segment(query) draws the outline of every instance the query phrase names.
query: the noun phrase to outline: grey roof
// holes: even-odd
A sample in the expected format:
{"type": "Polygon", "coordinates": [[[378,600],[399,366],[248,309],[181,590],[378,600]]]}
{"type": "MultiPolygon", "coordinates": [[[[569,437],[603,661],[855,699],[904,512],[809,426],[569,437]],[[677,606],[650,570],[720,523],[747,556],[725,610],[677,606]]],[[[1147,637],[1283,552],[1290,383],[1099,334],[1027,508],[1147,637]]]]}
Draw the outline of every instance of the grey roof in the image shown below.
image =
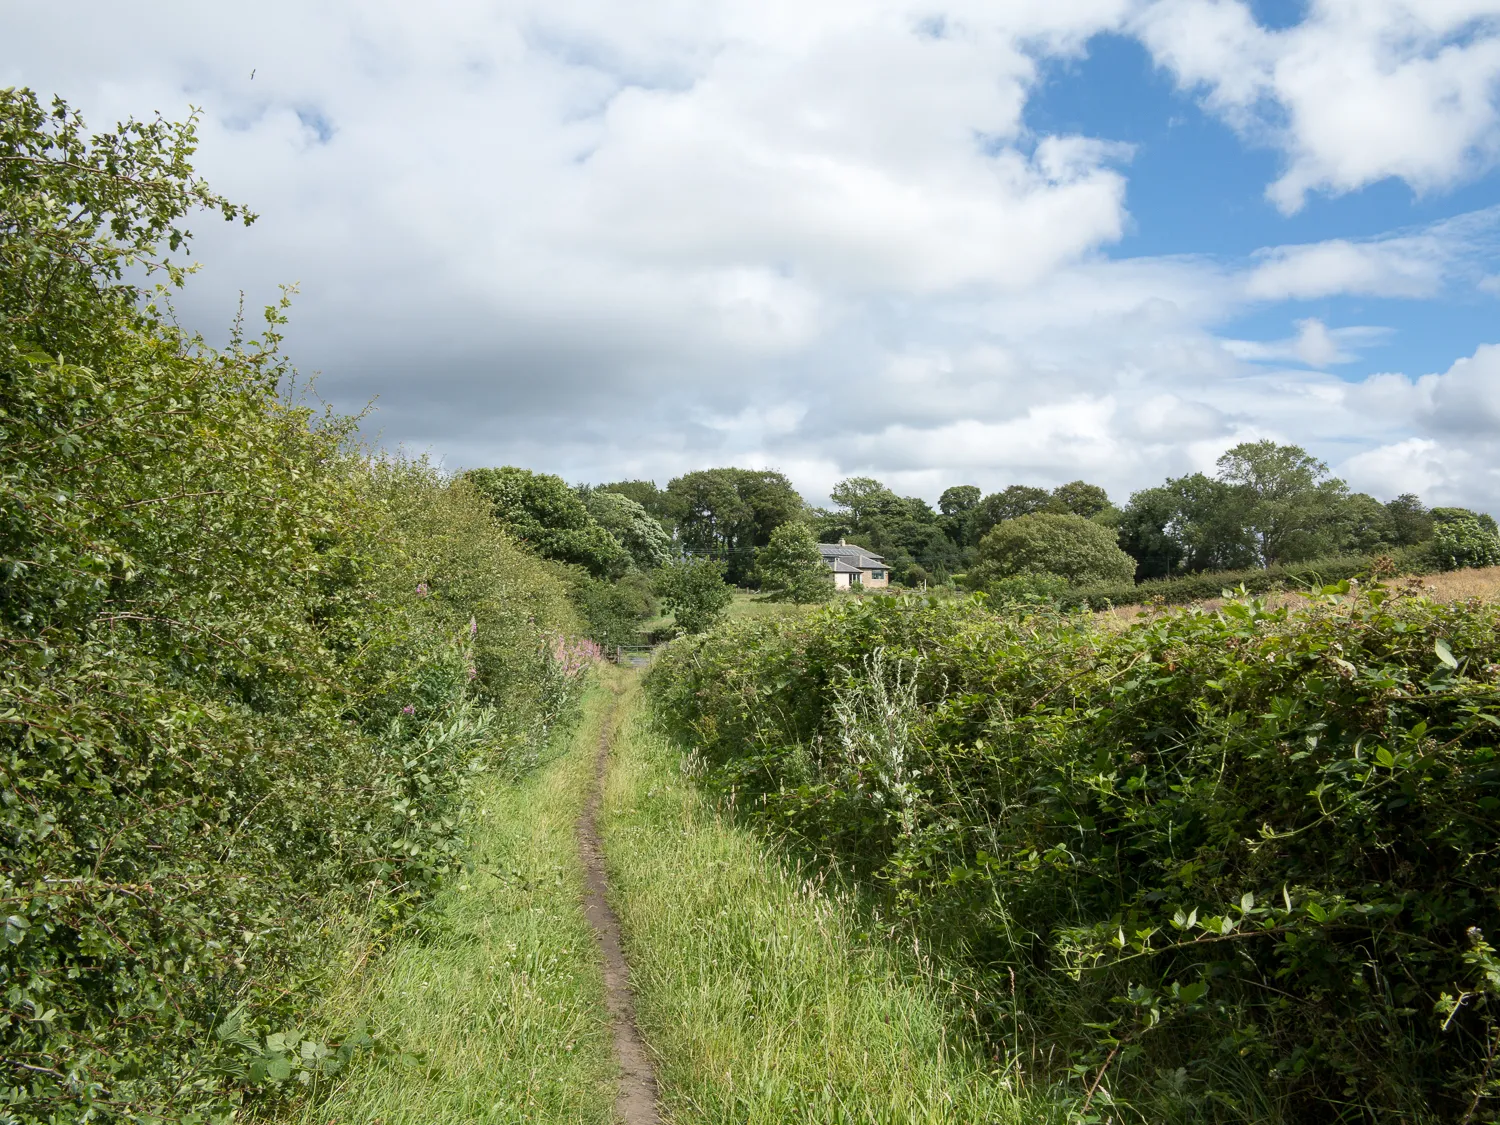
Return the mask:
{"type": "Polygon", "coordinates": [[[832,564],[832,568],[835,573],[842,573],[859,574],[863,572],[859,566],[850,564],[842,558],[834,558],[832,564]]]}
{"type": "MultiPolygon", "coordinates": [[[[861,547],[841,544],[818,544],[819,550],[825,561],[835,563],[842,561],[851,564],[855,570],[885,569],[888,565],[882,557],[861,547]]],[[[835,565],[834,569],[837,573],[840,569],[835,565]]]]}

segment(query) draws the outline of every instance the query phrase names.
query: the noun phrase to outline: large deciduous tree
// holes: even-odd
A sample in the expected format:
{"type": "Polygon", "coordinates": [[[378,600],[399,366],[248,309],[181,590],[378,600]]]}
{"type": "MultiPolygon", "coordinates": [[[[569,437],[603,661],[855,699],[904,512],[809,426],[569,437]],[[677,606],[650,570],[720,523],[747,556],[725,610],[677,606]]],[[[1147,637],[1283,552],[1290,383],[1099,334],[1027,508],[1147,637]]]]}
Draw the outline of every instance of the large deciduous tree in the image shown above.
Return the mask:
{"type": "Polygon", "coordinates": [[[1243,520],[1264,566],[1312,558],[1338,548],[1340,512],[1349,492],[1344,481],[1329,477],[1327,465],[1299,447],[1265,440],[1238,444],[1217,459],[1218,479],[1234,488],[1242,507],[1243,520]]]}
{"type": "Polygon", "coordinates": [[[767,545],[774,530],[782,524],[800,517],[804,502],[784,474],[773,470],[750,470],[735,468],[717,468],[692,472],[669,482],[666,503],[685,547],[724,559],[727,577],[734,582],[745,582],[753,571],[755,549],[767,545]]]}
{"type": "Polygon", "coordinates": [[[618,578],[631,567],[631,554],[591,516],[577,492],[558,477],[508,466],[470,470],[463,476],[492,503],[494,517],[518,539],[545,558],[580,566],[596,577],[618,578]]]}
{"type": "Polygon", "coordinates": [[[674,552],[671,537],[657,520],[637,501],[619,493],[597,489],[589,489],[582,492],[584,503],[590,515],[628,551],[636,567],[642,570],[650,570],[670,562],[674,552]]]}

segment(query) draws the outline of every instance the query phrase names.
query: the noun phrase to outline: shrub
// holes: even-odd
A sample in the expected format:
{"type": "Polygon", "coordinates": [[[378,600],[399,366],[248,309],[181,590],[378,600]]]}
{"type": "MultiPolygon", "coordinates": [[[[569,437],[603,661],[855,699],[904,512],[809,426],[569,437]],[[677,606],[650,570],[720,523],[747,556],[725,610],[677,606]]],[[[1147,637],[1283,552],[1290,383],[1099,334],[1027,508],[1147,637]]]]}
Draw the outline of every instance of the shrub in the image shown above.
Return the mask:
{"type": "Polygon", "coordinates": [[[1078,515],[1037,512],[1000,522],[980,541],[977,565],[971,572],[971,580],[982,585],[996,578],[1026,573],[1056,575],[1074,586],[1129,581],[1135,573],[1135,561],[1119,548],[1113,530],[1078,515]]]}
{"type": "Polygon", "coordinates": [[[684,633],[698,633],[706,631],[724,619],[733,598],[733,591],[724,581],[724,565],[718,561],[705,559],[684,559],[659,569],[653,578],[653,590],[673,616],[677,628],[684,633]]]}
{"type": "Polygon", "coordinates": [[[669,646],[648,678],[657,710],[743,814],[837,862],[872,888],[883,911],[909,921],[967,1008],[1034,1085],[1050,1080],[1151,1121],[1471,1121],[1500,1091],[1492,1063],[1500,1037],[1500,963],[1491,947],[1500,919],[1494,888],[1500,802],[1500,607],[1437,604],[1379,589],[1295,611],[1234,602],[1218,612],[1182,611],[1114,633],[1085,618],[994,616],[977,603],[886,598],[844,603],[801,618],[743,623],[669,646]]]}
{"type": "Polygon", "coordinates": [[[1500,538],[1474,516],[1463,516],[1438,522],[1435,527],[1431,547],[1433,556],[1437,559],[1441,568],[1447,570],[1471,567],[1487,567],[1500,564],[1500,538]]]}
{"type": "Polygon", "coordinates": [[[772,600],[788,601],[797,604],[811,604],[828,601],[834,590],[832,572],[823,560],[810,529],[800,522],[787,522],[774,530],[768,545],[757,552],[757,565],[763,588],[772,600]]]}
{"type": "Polygon", "coordinates": [[[4,316],[0,320],[0,719],[0,1096],[10,1120],[226,1120],[245,1099],[343,1067],[366,1035],[302,1044],[338,936],[358,923],[383,929],[406,915],[463,862],[466,781],[478,769],[516,766],[570,705],[577,683],[551,656],[550,634],[573,627],[564,584],[498,531],[478,495],[419,464],[373,463],[350,443],[354,420],[315,413],[277,394],[294,375],[277,353],[280,310],[270,310],[264,334],[217,353],[158,318],[118,276],[182,237],[175,225],[192,202],[213,199],[190,175],[191,129],[146,122],[89,141],[65,106],[44,114],[28,91],[0,91],[6,151],[28,153],[0,176],[4,316]]]}
{"type": "MultiPolygon", "coordinates": [[[[1102,609],[1112,606],[1146,603],[1156,601],[1166,604],[1185,604],[1221,597],[1226,590],[1241,590],[1256,595],[1291,589],[1317,589],[1327,584],[1372,575],[1376,559],[1366,555],[1328,557],[1301,563],[1223,571],[1210,571],[1142,582],[1084,586],[1067,592],[1056,600],[1064,608],[1102,609]]],[[[1422,548],[1400,552],[1394,564],[1401,571],[1427,569],[1420,565],[1412,566],[1412,561],[1421,562],[1422,548]]]]}

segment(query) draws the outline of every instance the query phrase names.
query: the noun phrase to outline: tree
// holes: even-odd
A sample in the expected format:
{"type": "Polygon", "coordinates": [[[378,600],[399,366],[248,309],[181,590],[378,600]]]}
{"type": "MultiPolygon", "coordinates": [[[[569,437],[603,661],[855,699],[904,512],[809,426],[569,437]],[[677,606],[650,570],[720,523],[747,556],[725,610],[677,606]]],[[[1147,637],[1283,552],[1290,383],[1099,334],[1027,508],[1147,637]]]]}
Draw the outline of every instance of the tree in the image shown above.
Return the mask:
{"type": "Polygon", "coordinates": [[[763,587],[774,600],[788,601],[798,604],[811,604],[828,600],[834,591],[832,570],[824,562],[810,530],[801,522],[788,522],[775,530],[768,545],[759,552],[759,570],[763,587]]]}
{"type": "Polygon", "coordinates": [[[1111,531],[1090,520],[1071,514],[1033,513],[999,523],[979,544],[979,564],[972,573],[980,583],[989,578],[1025,574],[1051,574],[1065,579],[1074,586],[1132,582],[1136,566],[1135,560],[1119,548],[1111,531]]]}
{"type": "Polygon", "coordinates": [[[653,594],[651,577],[639,571],[632,572],[614,583],[575,573],[579,575],[573,591],[573,600],[587,621],[589,637],[600,644],[608,646],[637,644],[640,639],[640,624],[656,614],[657,604],[653,594]]]}
{"type": "Polygon", "coordinates": [[[1194,572],[1255,566],[1256,554],[1250,531],[1246,528],[1241,494],[1227,484],[1197,472],[1133,494],[1119,519],[1118,544],[1137,561],[1139,579],[1161,578],[1180,571],[1194,572]]]}
{"type": "Polygon", "coordinates": [[[868,477],[851,477],[841,481],[830,490],[830,497],[838,507],[845,509],[856,530],[866,527],[874,517],[899,507],[901,502],[898,496],[878,480],[868,477]]]}
{"type": "Polygon", "coordinates": [[[981,490],[976,486],[970,485],[951,486],[943,492],[939,500],[939,509],[944,516],[959,516],[967,513],[978,505],[982,496],[981,490]]]}
{"type": "Polygon", "coordinates": [[[580,566],[596,577],[618,578],[631,566],[631,554],[591,516],[577,492],[558,477],[509,466],[470,470],[462,475],[492,503],[494,516],[517,538],[543,557],[580,566]]]}
{"type": "Polygon", "coordinates": [[[1369,553],[1394,545],[1396,533],[1390,510],[1371,495],[1356,492],[1346,497],[1337,510],[1338,536],[1338,549],[1358,553],[1369,553]]]}
{"type": "Polygon", "coordinates": [[[1385,505],[1391,521],[1393,543],[1401,547],[1411,546],[1431,540],[1434,529],[1434,519],[1419,497],[1412,493],[1404,493],[1385,505]]]}
{"type": "Polygon", "coordinates": [[[663,602],[681,631],[688,633],[704,633],[724,619],[733,597],[732,589],[724,581],[725,567],[721,561],[706,559],[688,559],[674,562],[656,572],[653,581],[653,591],[663,602]]]}
{"type": "Polygon", "coordinates": [[[1012,485],[998,493],[985,497],[975,508],[970,532],[977,539],[984,537],[998,523],[1025,515],[1049,510],[1054,503],[1052,494],[1045,489],[1022,485],[1012,485]]]}
{"type": "Polygon", "coordinates": [[[1500,533],[1500,529],[1492,516],[1460,507],[1434,507],[1430,513],[1434,521],[1435,529],[1445,523],[1471,519],[1477,521],[1481,527],[1493,534],[1500,533]]]}
{"type": "Polygon", "coordinates": [[[692,472],[670,481],[667,491],[668,508],[685,547],[724,558],[729,579],[738,582],[747,580],[753,569],[755,548],[767,545],[775,528],[802,515],[802,499],[784,475],[777,471],[718,468],[692,472]]]}
{"type": "Polygon", "coordinates": [[[1058,510],[1089,518],[1094,518],[1110,510],[1112,505],[1107,492],[1101,487],[1078,479],[1059,486],[1051,494],[1052,504],[1050,510],[1058,510]]]}
{"type": "Polygon", "coordinates": [[[652,570],[669,562],[674,553],[671,537],[662,526],[640,503],[619,493],[593,489],[581,490],[585,506],[596,522],[613,536],[629,553],[636,567],[642,570],[652,570]]]}
{"type": "Polygon", "coordinates": [[[593,491],[613,493],[625,496],[639,504],[654,518],[661,522],[666,530],[671,531],[671,519],[667,493],[657,487],[653,481],[636,479],[603,484],[597,486],[593,491]]]}
{"type": "Polygon", "coordinates": [[[1254,539],[1261,564],[1268,565],[1317,557],[1336,547],[1340,508],[1349,493],[1343,481],[1328,477],[1328,466],[1298,447],[1263,440],[1238,444],[1217,459],[1218,479],[1235,488],[1244,506],[1244,525],[1254,539]]]}

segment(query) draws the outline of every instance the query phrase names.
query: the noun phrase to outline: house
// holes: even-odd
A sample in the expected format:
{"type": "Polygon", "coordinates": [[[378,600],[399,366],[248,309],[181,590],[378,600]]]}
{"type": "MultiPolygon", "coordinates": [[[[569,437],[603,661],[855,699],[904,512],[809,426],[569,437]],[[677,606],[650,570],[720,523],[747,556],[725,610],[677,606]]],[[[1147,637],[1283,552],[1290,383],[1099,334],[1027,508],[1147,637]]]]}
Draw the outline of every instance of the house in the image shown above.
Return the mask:
{"type": "Polygon", "coordinates": [[[835,589],[846,589],[853,585],[858,585],[868,588],[883,588],[889,586],[889,567],[883,558],[862,547],[847,545],[842,538],[835,544],[818,544],[824,562],[833,570],[835,589]]]}

